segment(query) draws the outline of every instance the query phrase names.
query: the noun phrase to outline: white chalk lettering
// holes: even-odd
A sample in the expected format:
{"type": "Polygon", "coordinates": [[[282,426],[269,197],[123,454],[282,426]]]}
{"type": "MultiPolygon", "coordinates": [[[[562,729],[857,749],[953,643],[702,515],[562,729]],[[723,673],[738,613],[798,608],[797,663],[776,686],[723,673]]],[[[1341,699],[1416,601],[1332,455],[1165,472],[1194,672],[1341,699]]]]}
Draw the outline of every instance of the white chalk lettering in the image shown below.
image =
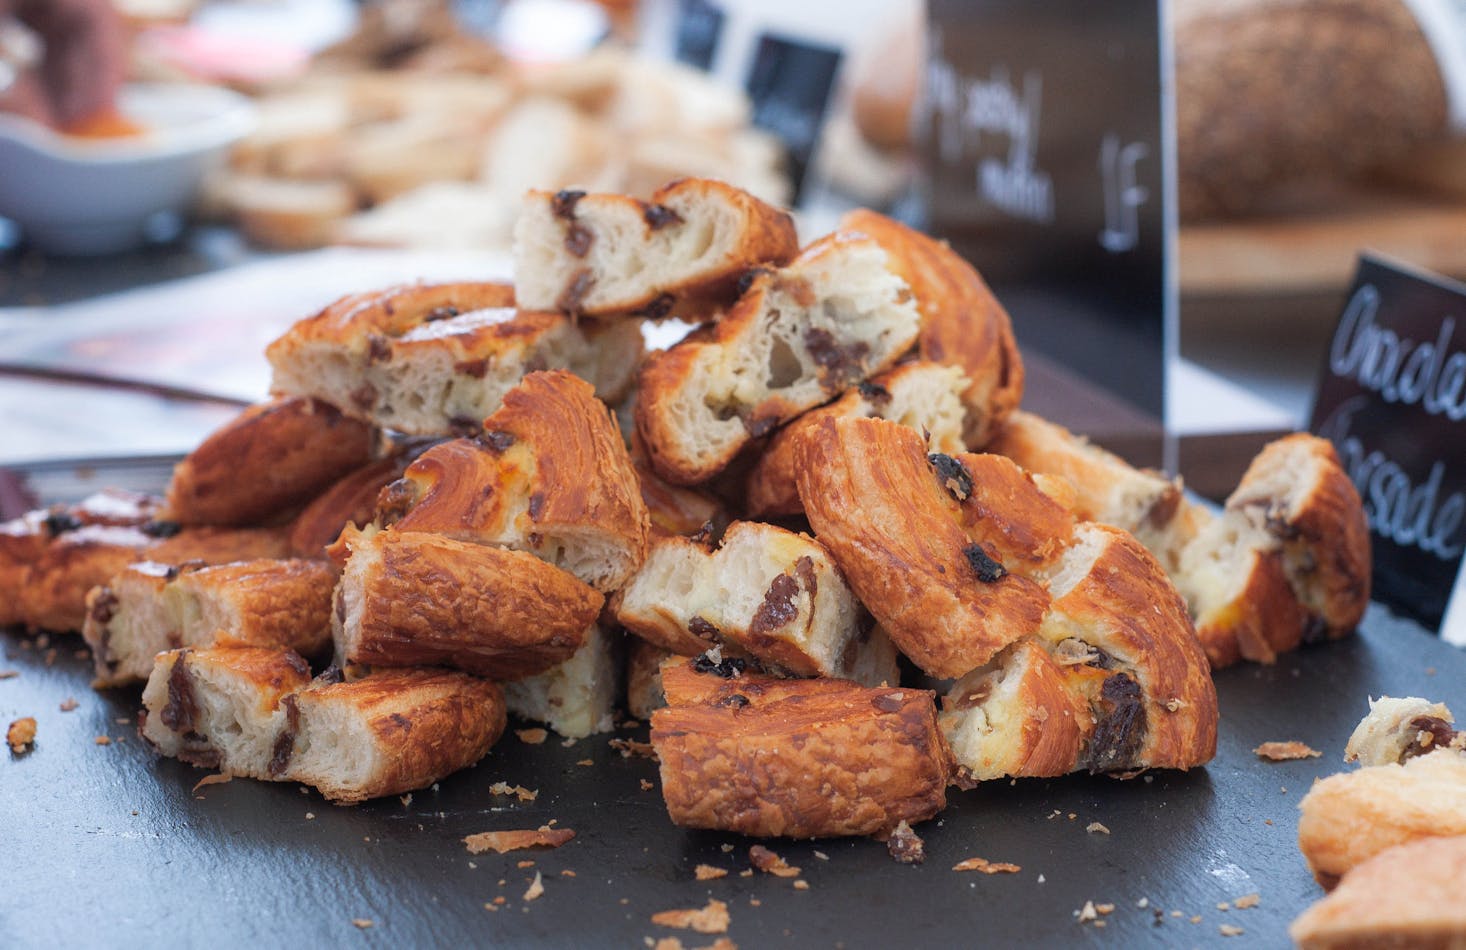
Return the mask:
{"type": "Polygon", "coordinates": [[[1099,236],[1099,244],[1111,253],[1120,253],[1134,249],[1139,241],[1138,209],[1149,197],[1148,190],[1137,183],[1135,166],[1148,155],[1148,146],[1141,142],[1132,142],[1122,146],[1118,136],[1112,133],[1106,135],[1102,142],[1099,163],[1104,196],[1105,226],[1099,236]]]}
{"type": "Polygon", "coordinates": [[[1456,324],[1454,316],[1444,316],[1435,340],[1420,342],[1402,338],[1391,329],[1380,326],[1376,321],[1380,304],[1379,292],[1372,284],[1365,284],[1358,289],[1347,303],[1330,347],[1330,369],[1338,376],[1352,378],[1365,388],[1380,395],[1387,402],[1422,406],[1430,415],[1442,415],[1454,421],[1466,418],[1466,393],[1466,353],[1449,351],[1456,324]]]}
{"type": "Polygon", "coordinates": [[[1444,461],[1435,461],[1424,481],[1416,485],[1402,465],[1378,450],[1367,450],[1362,441],[1351,432],[1354,417],[1368,402],[1368,397],[1361,395],[1345,401],[1333,411],[1320,427],[1318,434],[1334,443],[1347,473],[1360,493],[1371,531],[1404,547],[1416,547],[1446,562],[1459,557],[1466,542],[1462,530],[1466,514],[1466,495],[1455,491],[1441,499],[1441,488],[1446,472],[1444,461]]]}

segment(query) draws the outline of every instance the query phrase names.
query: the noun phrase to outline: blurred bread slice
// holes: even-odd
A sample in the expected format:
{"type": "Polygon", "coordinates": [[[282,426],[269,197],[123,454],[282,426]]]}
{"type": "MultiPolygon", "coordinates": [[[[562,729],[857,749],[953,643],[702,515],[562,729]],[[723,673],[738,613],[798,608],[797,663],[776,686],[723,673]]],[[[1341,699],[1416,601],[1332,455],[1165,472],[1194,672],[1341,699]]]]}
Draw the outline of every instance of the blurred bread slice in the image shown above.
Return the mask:
{"type": "Polygon", "coordinates": [[[595,316],[635,314],[666,316],[730,300],[743,273],[757,265],[786,263],[798,249],[793,223],[787,214],[719,181],[683,178],[660,189],[646,202],[615,194],[587,194],[577,191],[531,191],[525,198],[515,229],[516,289],[522,306],[595,316]]]}
{"type": "Polygon", "coordinates": [[[337,229],[357,208],[357,195],[346,183],[330,180],[298,180],[249,176],[230,176],[218,186],[220,199],[236,218],[238,225],[249,240],[265,247],[286,250],[298,250],[322,247],[334,243],[337,229]]]}

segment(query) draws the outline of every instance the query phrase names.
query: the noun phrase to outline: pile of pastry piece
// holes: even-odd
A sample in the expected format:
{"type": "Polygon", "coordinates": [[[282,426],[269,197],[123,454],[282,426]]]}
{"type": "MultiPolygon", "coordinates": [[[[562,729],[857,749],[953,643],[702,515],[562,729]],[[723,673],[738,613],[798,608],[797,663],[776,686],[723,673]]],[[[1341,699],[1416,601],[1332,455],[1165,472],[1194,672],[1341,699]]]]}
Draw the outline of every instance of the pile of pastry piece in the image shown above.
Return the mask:
{"type": "Polygon", "coordinates": [[[103,524],[105,503],[40,513],[7,528],[5,582],[55,593],[48,608],[12,617],[34,626],[84,626],[102,685],[147,680],[143,734],[164,753],[229,773],[309,783],[345,801],[414,788],[479,759],[504,727],[505,708],[574,737],[610,728],[622,678],[630,712],[650,719],[669,814],[680,825],[799,837],[881,833],[939,812],[949,786],[1002,778],[1198,767],[1214,755],[1218,716],[1210,668],[1351,631],[1368,599],[1369,553],[1360,503],[1327,443],[1299,434],[1267,447],[1218,516],[1187,500],[1176,481],[1132,466],[1018,407],[1024,374],[1008,317],[974,269],[944,245],[866,210],[801,249],[789,216],[718,181],[681,180],[644,202],[618,195],[530,192],[516,227],[516,283],[413,286],[347,297],[297,324],[268,348],[277,398],[218,431],[178,466],[163,502],[139,502],[123,528],[103,524]],[[214,536],[253,530],[281,545],[245,563],[199,550],[214,536]],[[642,323],[675,317],[697,326],[679,344],[643,355],[642,323]]]}

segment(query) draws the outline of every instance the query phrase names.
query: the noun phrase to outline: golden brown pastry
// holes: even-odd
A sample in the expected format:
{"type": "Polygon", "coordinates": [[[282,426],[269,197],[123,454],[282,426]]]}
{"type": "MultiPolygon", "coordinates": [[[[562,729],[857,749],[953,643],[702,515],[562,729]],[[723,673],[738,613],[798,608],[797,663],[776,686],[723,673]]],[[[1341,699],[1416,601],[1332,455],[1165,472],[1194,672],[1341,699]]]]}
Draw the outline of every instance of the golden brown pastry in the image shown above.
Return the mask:
{"type": "Polygon", "coordinates": [[[292,650],[307,657],[319,654],[330,641],[331,599],[338,575],[334,566],[325,560],[257,559],[209,567],[195,561],[176,566],[151,562],[134,563],[86,596],[87,616],[82,632],[93,654],[97,686],[117,686],[145,680],[153,670],[155,654],[177,647],[248,646],[292,650]]]}
{"type": "Polygon", "coordinates": [[[655,472],[633,428],[630,439],[630,452],[636,474],[639,480],[642,498],[649,512],[652,536],[692,536],[707,532],[714,536],[721,535],[730,519],[725,505],[711,494],[697,489],[670,484],[655,472]]]}
{"type": "Polygon", "coordinates": [[[800,495],[818,540],[833,554],[854,591],[905,655],[933,677],[960,677],[984,664],[1006,645],[1036,633],[1050,601],[1047,592],[1032,576],[1062,553],[1072,537],[1073,517],[1010,461],[994,455],[929,455],[919,433],[890,421],[862,418],[823,418],[800,439],[795,450],[800,495]]]}
{"type": "Polygon", "coordinates": [[[652,194],[650,203],[620,195],[530,191],[515,226],[515,275],[520,304],[528,308],[594,316],[632,314],[655,317],[675,315],[695,320],[712,305],[732,300],[737,282],[751,267],[785,264],[799,250],[792,217],[720,181],[689,178],[670,183],[652,194]]]}
{"type": "Polygon", "coordinates": [[[501,684],[508,711],[521,718],[543,722],[561,736],[577,739],[612,730],[621,671],[623,635],[618,631],[607,632],[599,623],[592,623],[585,633],[583,643],[570,658],[542,673],[501,684]]]}
{"type": "Polygon", "coordinates": [[[964,436],[969,448],[981,448],[1021,400],[1025,374],[1008,315],[975,269],[947,245],[868,209],[859,209],[848,213],[841,219],[841,228],[864,233],[875,239],[889,254],[889,267],[909,285],[921,314],[921,331],[916,345],[923,360],[959,367],[967,378],[962,400],[967,409],[964,436]]]}
{"type": "Polygon", "coordinates": [[[20,620],[33,628],[55,630],[82,630],[86,617],[86,595],[94,587],[103,585],[134,561],[150,560],[165,564],[179,564],[194,560],[212,564],[256,558],[280,557],[286,555],[285,535],[281,529],[239,529],[204,526],[180,529],[175,522],[150,521],[138,526],[89,524],[54,537],[39,558],[23,569],[18,603],[20,620]]]}
{"type": "Polygon", "coordinates": [[[378,517],[402,531],[431,532],[458,539],[530,551],[604,592],[620,588],[644,560],[649,536],[649,520],[637,477],[613,419],[585,382],[565,372],[532,373],[505,397],[503,408],[487,419],[481,436],[447,442],[428,450],[409,467],[403,478],[382,491],[378,517]]]}
{"type": "Polygon", "coordinates": [[[603,596],[569,574],[525,552],[475,544],[424,533],[369,529],[360,533],[348,528],[343,538],[350,553],[336,591],[332,627],[338,655],[347,663],[376,667],[447,666],[504,681],[539,674],[569,659],[578,650],[603,603],[603,596]]]}
{"type": "Polygon", "coordinates": [[[196,766],[259,779],[284,778],[275,760],[275,743],[284,719],[283,701],[307,686],[311,679],[309,665],[295,652],[264,648],[238,647],[195,650],[181,649],[159,653],[143,693],[144,710],[139,714],[139,734],[160,753],[196,766]]]}
{"type": "Polygon", "coordinates": [[[898,682],[895,648],[860,606],[828,552],[814,539],[768,524],[740,521],[732,523],[716,551],[681,536],[658,539],[641,570],[633,577],[616,602],[617,619],[625,628],[664,648],[687,655],[697,655],[714,646],[727,645],[737,654],[755,657],[765,665],[803,676],[837,676],[869,685],[898,682]]]}
{"type": "Polygon", "coordinates": [[[1318,882],[1331,888],[1346,872],[1384,850],[1421,838],[1466,835],[1466,756],[1456,749],[1444,748],[1395,764],[1378,765],[1330,776],[1314,784],[1299,804],[1298,846],[1318,882]]]}
{"type": "Polygon", "coordinates": [[[73,505],[57,505],[31,511],[19,517],[0,524],[0,626],[8,626],[23,622],[26,615],[22,608],[21,598],[31,564],[41,559],[50,543],[58,536],[88,525],[132,526],[145,524],[155,517],[162,500],[155,496],[106,488],[73,505]]]}
{"type": "Polygon", "coordinates": [[[344,476],[310,502],[293,521],[290,536],[291,553],[298,557],[323,557],[327,548],[334,543],[347,525],[365,526],[375,518],[377,498],[384,487],[402,476],[409,465],[429,444],[416,444],[411,451],[399,451],[363,466],[344,476]]]}
{"type": "Polygon", "coordinates": [[[175,467],[161,518],[189,525],[253,525],[280,521],[337,479],[370,460],[377,439],[371,427],[347,417],[328,404],[307,398],[291,397],[253,406],[210,436],[175,467]]]}
{"type": "Polygon", "coordinates": [[[874,240],[854,232],[837,232],[810,245],[786,268],[756,271],[746,291],[715,325],[698,330],[672,348],[649,356],[641,371],[635,410],[637,430],[657,472],[675,484],[697,484],[721,472],[748,443],[803,412],[825,402],[893,364],[915,341],[920,317],[905,283],[887,268],[887,255],[874,240]]]}
{"type": "Polygon", "coordinates": [[[1401,950],[1436,950],[1466,946],[1466,910],[1460,899],[1461,881],[1466,878],[1466,836],[1418,840],[1384,850],[1350,870],[1335,891],[1307,909],[1289,928],[1289,934],[1302,950],[1370,950],[1385,947],[1401,950]]]}
{"type": "Polygon", "coordinates": [[[989,451],[1009,457],[1025,469],[1066,478],[1075,488],[1074,510],[1077,517],[1119,527],[1131,533],[1151,550],[1173,576],[1179,566],[1180,551],[1210,515],[1187,500],[1179,479],[1169,479],[1154,471],[1136,468],[1118,456],[1033,413],[1019,410],[1009,415],[988,446],[989,451]]]}
{"type": "Polygon", "coordinates": [[[825,417],[865,416],[892,420],[926,434],[929,450],[951,454],[964,451],[964,420],[967,413],[960,398],[967,381],[959,368],[925,361],[915,361],[900,365],[861,384],[827,405],[806,412],[779,429],[759,455],[747,479],[747,515],[753,519],[803,514],[796,486],[794,447],[803,431],[825,417]]]}
{"type": "Polygon", "coordinates": [[[1259,453],[1228,500],[1222,516],[1205,525],[1183,550],[1175,580],[1190,604],[1198,633],[1215,668],[1242,658],[1267,663],[1301,643],[1342,636],[1355,629],[1369,599],[1371,568],[1368,528],[1359,496],[1328,441],[1300,433],[1272,442],[1259,453]]]}
{"type": "Polygon", "coordinates": [[[653,712],[651,739],[660,760],[661,784],[670,817],[678,826],[732,831],[753,836],[805,838],[888,833],[903,821],[914,823],[932,817],[944,807],[950,756],[937,725],[932,692],[907,688],[867,688],[842,680],[779,680],[720,667],[709,673],[697,673],[692,662],[665,664],[662,673],[669,706],[653,712]]]}
{"type": "Polygon", "coordinates": [[[312,681],[305,661],[291,652],[237,647],[161,653],[145,691],[139,731],[160,753],[224,773],[314,786],[331,801],[355,802],[423,787],[479,760],[497,740],[505,725],[503,697],[497,685],[456,671],[387,669],[347,683],[331,671],[312,681]]]}
{"type": "Polygon", "coordinates": [[[1045,575],[1052,603],[1035,638],[1016,644],[993,662],[960,680],[945,698],[942,724],[958,761],[970,779],[985,780],[1010,776],[1063,774],[1070,771],[1123,772],[1146,768],[1188,768],[1207,763],[1215,754],[1218,707],[1208,665],[1195,636],[1184,604],[1156,560],[1131,534],[1089,522],[1076,528],[1074,542],[1045,575]]]}
{"type": "Polygon", "coordinates": [[[604,398],[617,399],[631,387],[643,340],[635,322],[602,327],[578,323],[558,313],[515,309],[512,287],[491,283],[398,287],[366,300],[352,296],[297,324],[266,350],[274,370],[273,391],[315,396],[341,406],[343,411],[379,426],[416,435],[463,435],[475,432],[483,418],[498,409],[505,394],[533,369],[565,368],[590,381],[604,398]]]}
{"type": "Polygon", "coordinates": [[[287,699],[285,725],[275,742],[276,755],[285,760],[281,777],[313,786],[331,801],[352,802],[423,788],[481,759],[501,736],[507,720],[502,692],[497,684],[462,673],[443,670],[385,669],[351,682],[330,683],[321,679],[292,697],[297,713],[293,721],[287,699]]]}

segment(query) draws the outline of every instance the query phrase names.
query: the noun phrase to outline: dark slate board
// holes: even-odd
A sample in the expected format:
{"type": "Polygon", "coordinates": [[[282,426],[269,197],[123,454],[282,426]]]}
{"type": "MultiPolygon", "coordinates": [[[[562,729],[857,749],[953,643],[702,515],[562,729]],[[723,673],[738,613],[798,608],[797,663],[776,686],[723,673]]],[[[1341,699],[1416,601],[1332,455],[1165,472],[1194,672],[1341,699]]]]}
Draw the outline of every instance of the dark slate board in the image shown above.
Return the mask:
{"type": "Polygon", "coordinates": [[[492,943],[567,946],[641,945],[644,936],[679,935],[691,947],[712,939],[652,926],[653,912],[725,899],[733,916],[729,935],[741,946],[870,946],[1081,941],[1114,946],[1223,944],[1219,924],[1241,925],[1250,944],[1283,945],[1288,921],[1320,895],[1295,848],[1296,803],[1315,778],[1339,770],[1343,745],[1370,695],[1423,694],[1466,709],[1466,655],[1376,609],[1359,637],[1285,657],[1275,668],[1239,667],[1218,675],[1223,720],[1218,757],[1208,768],[1126,781],[1086,777],[1001,783],[954,794],[943,817],[920,827],[929,857],[922,867],[897,866],[879,843],[865,840],[772,844],[811,885],[804,892],[771,875],[740,877],[751,841],[727,834],[683,832],[666,820],[649,760],[621,757],[601,735],[564,747],[557,738],[529,747],[511,732],[483,762],[430,790],[355,807],[334,807],[297,787],[240,780],[190,791],[204,772],[151,755],[134,733],[137,690],[92,691],[79,637],[51,637],[54,654],[13,631],[0,634],[11,679],[0,681],[0,724],[31,714],[40,724],[35,750],[0,763],[0,946],[356,945],[385,947],[492,943]],[[536,827],[553,819],[578,835],[560,850],[469,856],[459,839],[478,831],[536,827]],[[1326,753],[1322,759],[1268,764],[1250,751],[1270,739],[1299,739],[1326,753]],[[1021,864],[1021,874],[988,876],[948,870],[973,855],[1021,864]],[[1077,924],[1073,914],[1087,900],[1116,904],[1103,931],[1077,924]],[[499,780],[540,790],[536,802],[522,804],[487,792],[499,780]],[[1215,905],[1254,891],[1263,895],[1259,908],[1221,913],[1215,905]],[[730,877],[701,883],[692,878],[698,862],[730,869],[730,877]],[[545,896],[527,905],[521,898],[536,869],[544,874],[545,896]],[[508,900],[497,913],[483,907],[501,894],[508,900]],[[1086,833],[1091,821],[1102,822],[1112,834],[1086,833]],[[81,703],[74,712],[58,711],[67,696],[81,703]],[[357,930],[353,917],[374,920],[371,930],[357,930]]]}

